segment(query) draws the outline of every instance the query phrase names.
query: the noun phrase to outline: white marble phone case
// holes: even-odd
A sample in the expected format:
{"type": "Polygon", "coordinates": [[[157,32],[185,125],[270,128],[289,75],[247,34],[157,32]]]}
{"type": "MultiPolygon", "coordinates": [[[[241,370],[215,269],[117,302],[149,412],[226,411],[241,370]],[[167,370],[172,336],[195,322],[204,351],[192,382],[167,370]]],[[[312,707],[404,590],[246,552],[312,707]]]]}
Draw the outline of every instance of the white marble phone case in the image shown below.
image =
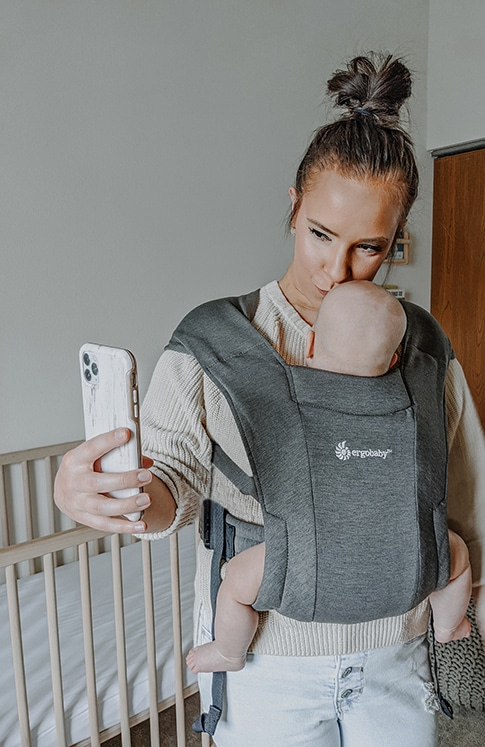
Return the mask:
{"type": "MultiPolygon", "coordinates": [[[[119,427],[125,427],[130,429],[132,436],[129,442],[109,452],[101,458],[101,468],[103,472],[121,472],[136,469],[141,466],[141,453],[139,429],[139,408],[136,361],[132,353],[125,349],[91,343],[85,343],[80,350],[80,360],[84,417],[86,440],[119,427]]],[[[130,497],[141,491],[136,488],[110,492],[111,497],[120,498],[130,497]]],[[[138,520],[142,514],[138,512],[126,516],[133,521],[138,520]]]]}

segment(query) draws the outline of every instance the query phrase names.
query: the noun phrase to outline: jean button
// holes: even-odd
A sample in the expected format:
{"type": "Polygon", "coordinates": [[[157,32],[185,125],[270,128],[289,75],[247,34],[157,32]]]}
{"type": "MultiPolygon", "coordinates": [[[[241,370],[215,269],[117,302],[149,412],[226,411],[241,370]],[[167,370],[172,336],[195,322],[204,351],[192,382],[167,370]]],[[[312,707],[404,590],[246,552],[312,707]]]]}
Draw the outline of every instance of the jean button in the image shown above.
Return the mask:
{"type": "Polygon", "coordinates": [[[347,667],[342,674],[342,678],[346,678],[352,673],[353,669],[352,667],[347,667]]]}
{"type": "Polygon", "coordinates": [[[344,699],[348,698],[353,692],[353,690],[352,689],[348,689],[343,692],[341,697],[344,699]]]}

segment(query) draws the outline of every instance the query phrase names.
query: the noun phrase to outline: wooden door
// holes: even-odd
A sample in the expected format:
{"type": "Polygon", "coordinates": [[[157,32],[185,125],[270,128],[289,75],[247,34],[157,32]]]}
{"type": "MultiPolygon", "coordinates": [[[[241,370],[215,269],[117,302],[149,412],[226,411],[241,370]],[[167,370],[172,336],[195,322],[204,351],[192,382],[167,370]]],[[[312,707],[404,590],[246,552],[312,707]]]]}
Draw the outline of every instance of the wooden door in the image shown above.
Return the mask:
{"type": "Polygon", "coordinates": [[[454,350],[463,367],[483,425],[485,425],[485,149],[435,159],[434,168],[434,186],[431,311],[451,339],[454,350]]]}

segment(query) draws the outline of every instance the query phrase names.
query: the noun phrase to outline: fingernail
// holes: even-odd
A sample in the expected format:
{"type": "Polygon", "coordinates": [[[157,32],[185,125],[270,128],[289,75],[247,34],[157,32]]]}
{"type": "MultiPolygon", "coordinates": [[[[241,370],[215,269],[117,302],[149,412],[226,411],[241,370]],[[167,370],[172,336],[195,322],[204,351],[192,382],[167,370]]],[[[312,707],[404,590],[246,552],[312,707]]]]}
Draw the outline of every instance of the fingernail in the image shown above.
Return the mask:
{"type": "Polygon", "coordinates": [[[144,533],[146,530],[146,526],[144,522],[139,522],[134,524],[134,531],[137,533],[144,533]]]}
{"type": "Polygon", "coordinates": [[[122,428],[118,428],[115,432],[115,438],[120,441],[125,441],[126,439],[126,429],[122,428]]]}
{"type": "Polygon", "coordinates": [[[146,508],[150,505],[150,501],[149,497],[142,494],[141,494],[137,500],[136,502],[138,507],[142,508],[146,508]]]}
{"type": "Polygon", "coordinates": [[[151,480],[151,473],[147,470],[142,470],[138,472],[137,476],[139,481],[146,482],[147,482],[151,480]]]}

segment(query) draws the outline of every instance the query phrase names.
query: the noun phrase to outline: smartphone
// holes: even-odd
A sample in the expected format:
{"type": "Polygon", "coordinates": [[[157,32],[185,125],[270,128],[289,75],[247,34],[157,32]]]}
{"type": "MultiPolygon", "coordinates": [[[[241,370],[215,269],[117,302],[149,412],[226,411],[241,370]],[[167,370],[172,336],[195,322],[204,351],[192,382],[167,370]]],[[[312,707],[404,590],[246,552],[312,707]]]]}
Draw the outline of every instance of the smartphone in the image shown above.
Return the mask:
{"type": "MultiPolygon", "coordinates": [[[[81,373],[85,434],[87,439],[119,427],[127,428],[133,433],[129,441],[104,455],[100,461],[102,472],[122,472],[140,468],[142,464],[139,419],[139,402],[136,359],[130,350],[92,343],[84,343],[80,349],[79,357],[81,373]]],[[[112,492],[108,495],[117,498],[126,498],[140,493],[139,488],[130,488],[112,492]]],[[[141,516],[141,512],[125,515],[130,521],[137,521],[141,516]]]]}

